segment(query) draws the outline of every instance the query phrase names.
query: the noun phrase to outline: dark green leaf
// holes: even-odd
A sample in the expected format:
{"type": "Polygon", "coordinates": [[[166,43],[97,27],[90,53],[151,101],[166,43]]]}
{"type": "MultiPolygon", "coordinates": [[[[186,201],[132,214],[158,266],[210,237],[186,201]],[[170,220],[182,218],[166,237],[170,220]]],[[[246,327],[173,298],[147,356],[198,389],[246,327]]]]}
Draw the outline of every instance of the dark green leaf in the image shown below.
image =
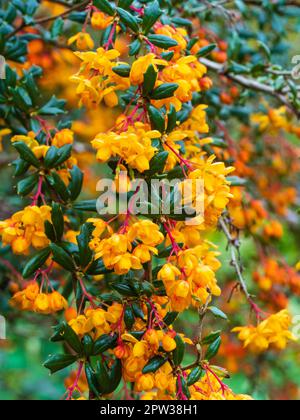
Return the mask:
{"type": "Polygon", "coordinates": [[[151,99],[156,100],[160,100],[169,98],[173,96],[177,89],[178,89],[179,85],[174,83],[165,83],[156,88],[153,92],[151,96],[151,99]]]}
{"type": "Polygon", "coordinates": [[[95,341],[93,349],[93,355],[95,356],[103,353],[109,349],[114,348],[117,342],[118,337],[117,334],[112,335],[108,334],[104,334],[95,341]]]}
{"type": "Polygon", "coordinates": [[[202,367],[198,366],[194,368],[193,368],[190,373],[187,379],[187,384],[189,387],[193,385],[200,380],[203,373],[202,367]]]}
{"type": "Polygon", "coordinates": [[[65,368],[71,365],[76,362],[77,358],[77,356],[69,355],[53,355],[48,358],[44,364],[45,367],[50,370],[51,374],[52,374],[65,368]]]}
{"type": "Polygon", "coordinates": [[[50,254],[50,250],[51,249],[47,248],[39,252],[32,258],[30,260],[26,265],[24,269],[22,274],[25,279],[29,278],[31,275],[35,273],[38,269],[42,267],[48,258],[50,254]]]}
{"type": "Polygon", "coordinates": [[[155,0],[155,1],[151,3],[146,7],[144,11],[144,15],[142,25],[143,30],[144,34],[147,34],[151,29],[163,13],[157,0],[155,0]]]}
{"type": "Polygon", "coordinates": [[[178,45],[177,41],[167,36],[163,35],[157,35],[153,34],[155,35],[150,35],[148,36],[148,40],[154,45],[158,47],[163,49],[167,49],[173,47],[178,46],[178,45]]]}
{"type": "Polygon", "coordinates": [[[205,357],[205,359],[209,361],[216,356],[220,348],[221,344],[221,338],[220,336],[211,344],[207,350],[205,357]]]}
{"type": "Polygon", "coordinates": [[[186,347],[184,342],[180,335],[177,334],[175,338],[176,344],[177,345],[175,350],[173,352],[173,360],[176,366],[179,366],[182,362],[184,357],[185,351],[185,347],[186,347]]]}
{"type": "Polygon", "coordinates": [[[53,260],[67,270],[72,272],[76,270],[76,268],[73,260],[69,255],[64,249],[57,245],[52,243],[50,246],[51,250],[53,254],[53,260]]]}
{"type": "Polygon", "coordinates": [[[107,0],[93,0],[93,4],[100,10],[105,13],[111,16],[114,16],[115,12],[115,10],[111,2],[107,0]]]}
{"type": "Polygon", "coordinates": [[[32,165],[38,168],[40,166],[40,162],[36,157],[32,151],[25,143],[21,142],[14,142],[13,145],[16,149],[20,155],[20,157],[32,165]]]}
{"type": "Polygon", "coordinates": [[[118,13],[120,17],[121,22],[122,22],[127,26],[134,32],[137,33],[139,32],[139,24],[137,18],[127,11],[118,7],[117,10],[118,13]]]}
{"type": "Polygon", "coordinates": [[[166,363],[167,359],[168,358],[160,356],[156,356],[150,360],[144,368],[142,372],[143,374],[154,373],[161,367],[166,363]]]}

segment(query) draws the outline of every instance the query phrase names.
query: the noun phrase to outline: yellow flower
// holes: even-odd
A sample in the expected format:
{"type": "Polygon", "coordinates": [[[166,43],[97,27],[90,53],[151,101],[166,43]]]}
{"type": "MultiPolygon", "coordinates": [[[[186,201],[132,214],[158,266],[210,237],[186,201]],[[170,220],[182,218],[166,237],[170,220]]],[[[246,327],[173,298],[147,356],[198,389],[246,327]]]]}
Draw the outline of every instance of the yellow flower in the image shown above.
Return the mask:
{"type": "Polygon", "coordinates": [[[64,129],[56,133],[52,141],[52,146],[56,146],[56,147],[60,148],[64,146],[69,144],[73,144],[74,140],[74,132],[69,129],[64,129]]]}
{"type": "Polygon", "coordinates": [[[80,32],[75,35],[71,37],[68,41],[68,45],[71,45],[76,42],[76,45],[79,50],[85,50],[90,49],[90,50],[94,49],[94,42],[90,34],[84,32],[80,32]]]}
{"type": "Polygon", "coordinates": [[[150,53],[148,55],[140,57],[136,60],[134,62],[131,69],[130,76],[130,80],[132,85],[139,85],[143,83],[144,81],[144,75],[151,64],[153,66],[156,72],[158,72],[158,70],[157,66],[167,66],[168,62],[164,60],[156,58],[155,54],[150,53]]]}
{"type": "Polygon", "coordinates": [[[240,340],[244,342],[244,347],[248,347],[254,353],[261,353],[271,348],[279,351],[285,349],[289,341],[298,341],[289,330],[292,323],[291,317],[286,309],[282,311],[276,314],[272,315],[262,322],[256,327],[252,326],[246,327],[238,327],[233,329],[233,332],[237,332],[240,340]]]}
{"type": "Polygon", "coordinates": [[[102,163],[106,162],[113,157],[118,156],[129,166],[134,169],[137,169],[140,173],[144,172],[150,168],[150,160],[154,157],[156,150],[152,145],[151,139],[160,138],[161,134],[157,131],[151,131],[148,126],[142,123],[135,123],[134,126],[129,127],[127,131],[118,134],[114,132],[98,134],[92,142],[93,148],[97,150],[97,160],[102,163]]]}
{"type": "Polygon", "coordinates": [[[175,340],[170,335],[166,334],[167,335],[164,335],[162,342],[162,346],[165,351],[167,352],[171,352],[176,349],[177,345],[175,340]]]}
{"type": "Polygon", "coordinates": [[[4,245],[11,245],[13,252],[18,255],[24,254],[28,255],[31,244],[35,249],[42,249],[49,245],[49,240],[46,235],[44,225],[46,220],[51,221],[51,207],[47,206],[38,207],[36,206],[28,206],[24,210],[14,214],[10,219],[0,222],[0,233],[4,245]]]}
{"type": "Polygon", "coordinates": [[[139,377],[136,382],[136,388],[138,392],[145,391],[149,391],[153,389],[155,385],[154,376],[153,374],[147,374],[139,377]]]}
{"type": "Polygon", "coordinates": [[[110,16],[108,16],[102,12],[94,12],[92,16],[91,21],[92,27],[99,30],[103,30],[107,28],[113,21],[114,18],[110,16]]]}

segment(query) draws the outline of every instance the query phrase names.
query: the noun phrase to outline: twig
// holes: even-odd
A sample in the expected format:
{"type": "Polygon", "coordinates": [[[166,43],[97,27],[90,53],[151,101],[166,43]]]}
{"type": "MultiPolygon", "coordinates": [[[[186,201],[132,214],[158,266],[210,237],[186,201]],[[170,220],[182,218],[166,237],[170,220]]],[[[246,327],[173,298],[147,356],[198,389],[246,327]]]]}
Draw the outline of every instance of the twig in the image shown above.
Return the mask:
{"type": "Polygon", "coordinates": [[[264,84],[253,79],[243,76],[234,74],[229,72],[226,66],[214,62],[205,58],[200,58],[201,63],[211,70],[225,76],[229,79],[235,82],[248,89],[264,93],[274,97],[275,98],[290,109],[299,119],[300,117],[300,110],[293,105],[286,96],[281,93],[277,91],[271,86],[264,84]]]}
{"type": "Polygon", "coordinates": [[[90,2],[90,0],[85,0],[85,1],[70,8],[62,13],[61,14],[49,17],[41,18],[29,23],[27,23],[24,21],[12,32],[6,36],[6,40],[8,40],[13,37],[17,34],[24,29],[28,27],[45,24],[46,23],[54,21],[59,18],[66,18],[71,12],[76,11],[86,7],[90,2]]]}
{"type": "Polygon", "coordinates": [[[240,244],[238,240],[232,236],[224,219],[221,217],[219,221],[220,226],[224,233],[227,239],[230,248],[231,258],[231,263],[234,268],[236,272],[241,289],[246,297],[246,298],[255,314],[258,320],[261,318],[261,314],[263,313],[253,300],[248,290],[246,282],[243,276],[243,270],[240,265],[239,250],[240,244]]]}

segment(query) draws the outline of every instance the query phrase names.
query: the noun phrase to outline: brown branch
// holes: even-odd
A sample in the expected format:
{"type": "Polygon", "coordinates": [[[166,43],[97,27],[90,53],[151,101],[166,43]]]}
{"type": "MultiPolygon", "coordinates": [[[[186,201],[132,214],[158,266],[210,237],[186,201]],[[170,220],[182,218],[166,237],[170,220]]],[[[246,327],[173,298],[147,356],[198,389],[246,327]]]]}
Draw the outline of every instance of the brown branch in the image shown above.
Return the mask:
{"type": "Polygon", "coordinates": [[[212,61],[205,58],[201,58],[200,61],[209,69],[221,75],[225,76],[229,79],[237,83],[245,88],[263,93],[272,96],[280,102],[286,106],[300,119],[300,110],[293,104],[290,101],[285,95],[277,91],[271,86],[261,83],[254,79],[239,75],[234,74],[229,72],[226,65],[222,65],[212,61]]]}
{"type": "Polygon", "coordinates": [[[13,37],[25,28],[34,26],[39,25],[40,25],[54,21],[59,18],[67,18],[68,15],[74,11],[80,10],[85,8],[90,2],[90,0],[85,0],[85,1],[72,7],[60,14],[54,16],[41,18],[34,21],[30,23],[25,23],[25,21],[24,21],[12,32],[6,36],[6,40],[8,40],[13,37]]]}
{"type": "Polygon", "coordinates": [[[243,275],[243,270],[240,259],[240,241],[232,236],[229,229],[227,223],[222,216],[219,221],[219,224],[228,241],[229,249],[230,247],[231,260],[231,264],[234,268],[237,275],[240,287],[252,309],[255,313],[257,320],[261,319],[261,314],[263,313],[253,300],[251,294],[249,293],[246,281],[243,275]]]}

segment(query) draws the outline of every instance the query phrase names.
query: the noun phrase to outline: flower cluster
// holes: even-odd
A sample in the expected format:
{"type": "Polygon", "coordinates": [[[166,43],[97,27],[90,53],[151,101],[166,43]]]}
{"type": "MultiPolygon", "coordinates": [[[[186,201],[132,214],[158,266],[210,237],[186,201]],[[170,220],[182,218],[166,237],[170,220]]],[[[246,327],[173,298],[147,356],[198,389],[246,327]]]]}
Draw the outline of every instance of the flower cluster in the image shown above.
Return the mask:
{"type": "Polygon", "coordinates": [[[102,258],[107,269],[112,270],[117,274],[122,275],[128,273],[131,269],[136,270],[142,269],[142,265],[150,261],[153,255],[158,253],[156,247],[163,242],[164,238],[163,234],[159,230],[159,226],[150,221],[145,220],[136,223],[129,227],[124,227],[122,233],[114,233],[110,236],[102,239],[101,237],[106,225],[95,221],[95,229],[93,233],[94,238],[89,245],[95,251],[95,259],[102,258]]]}
{"type": "Polygon", "coordinates": [[[289,341],[298,341],[289,330],[291,323],[291,317],[286,309],[282,311],[269,317],[258,325],[257,327],[252,326],[246,327],[237,327],[232,331],[239,333],[239,339],[244,342],[244,346],[249,348],[253,353],[261,353],[267,351],[269,348],[277,350],[281,350],[285,349],[289,341]]]}
{"type": "Polygon", "coordinates": [[[138,122],[131,126],[125,131],[120,133],[111,132],[107,134],[103,133],[98,134],[92,143],[93,148],[97,151],[97,160],[101,163],[107,162],[114,157],[119,157],[121,162],[126,163],[130,168],[135,169],[142,173],[150,168],[149,163],[154,156],[157,149],[152,146],[151,140],[158,138],[162,135],[157,131],[149,129],[151,128],[146,124],[138,122]]]}
{"type": "Polygon", "coordinates": [[[12,249],[13,253],[20,255],[29,255],[31,245],[34,249],[42,249],[49,245],[49,240],[46,235],[44,225],[46,221],[51,221],[51,207],[47,206],[43,206],[39,207],[35,206],[31,206],[25,208],[25,209],[16,213],[9,219],[0,222],[0,234],[2,238],[3,245],[10,245],[12,249]]]}
{"type": "Polygon", "coordinates": [[[97,107],[103,100],[107,106],[114,107],[118,105],[118,97],[116,91],[125,90],[129,88],[130,84],[129,79],[123,78],[117,75],[112,69],[119,64],[116,60],[120,55],[120,52],[114,49],[107,51],[101,47],[95,52],[79,52],[75,55],[83,62],[80,71],[76,75],[72,76],[71,80],[78,85],[77,89],[77,93],[80,97],[80,104],[90,108],[97,107]]]}
{"type": "Polygon", "coordinates": [[[59,292],[55,291],[51,292],[50,294],[46,293],[41,293],[39,284],[37,282],[33,282],[26,287],[26,289],[16,293],[11,300],[11,305],[16,308],[23,311],[32,311],[41,314],[47,315],[62,311],[68,308],[68,304],[66,300],[59,292]]]}

